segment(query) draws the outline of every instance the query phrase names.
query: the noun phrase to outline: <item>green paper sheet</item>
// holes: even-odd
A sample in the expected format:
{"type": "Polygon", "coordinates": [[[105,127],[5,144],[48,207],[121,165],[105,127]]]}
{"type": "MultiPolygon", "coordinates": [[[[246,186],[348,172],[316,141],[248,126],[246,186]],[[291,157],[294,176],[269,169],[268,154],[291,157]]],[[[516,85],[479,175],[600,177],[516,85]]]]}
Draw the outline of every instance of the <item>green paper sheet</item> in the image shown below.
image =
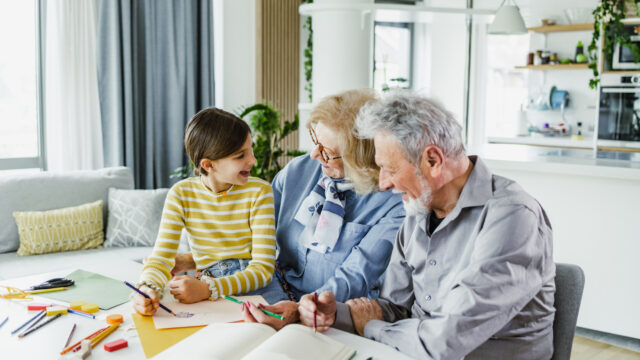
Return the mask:
{"type": "Polygon", "coordinates": [[[107,310],[129,301],[129,295],[132,291],[121,281],[117,280],[94,273],[82,270],[77,270],[66,276],[66,278],[74,280],[75,284],[64,291],[36,294],[46,298],[68,302],[77,301],[84,301],[89,304],[97,304],[101,310],[107,310]]]}

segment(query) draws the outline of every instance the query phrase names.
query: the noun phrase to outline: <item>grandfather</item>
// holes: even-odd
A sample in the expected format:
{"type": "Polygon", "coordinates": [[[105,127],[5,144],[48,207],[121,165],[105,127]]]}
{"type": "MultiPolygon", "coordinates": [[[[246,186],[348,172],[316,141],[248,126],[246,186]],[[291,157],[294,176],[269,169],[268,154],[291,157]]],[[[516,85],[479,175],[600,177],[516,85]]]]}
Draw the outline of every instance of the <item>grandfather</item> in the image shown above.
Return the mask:
{"type": "Polygon", "coordinates": [[[379,300],[360,298],[337,304],[331,292],[321,293],[316,304],[309,295],[302,298],[299,309],[302,323],[312,326],[313,310],[318,310],[318,325],[321,332],[331,326],[353,331],[386,344],[417,358],[442,359],[550,359],[553,352],[552,328],[554,317],[555,267],[552,257],[552,230],[548,219],[540,204],[513,181],[491,173],[480,158],[465,155],[460,126],[449,112],[434,102],[411,93],[393,93],[381,102],[365,107],[358,117],[357,128],[361,136],[374,139],[377,164],[381,167],[379,187],[402,193],[407,216],[398,234],[379,300]]]}

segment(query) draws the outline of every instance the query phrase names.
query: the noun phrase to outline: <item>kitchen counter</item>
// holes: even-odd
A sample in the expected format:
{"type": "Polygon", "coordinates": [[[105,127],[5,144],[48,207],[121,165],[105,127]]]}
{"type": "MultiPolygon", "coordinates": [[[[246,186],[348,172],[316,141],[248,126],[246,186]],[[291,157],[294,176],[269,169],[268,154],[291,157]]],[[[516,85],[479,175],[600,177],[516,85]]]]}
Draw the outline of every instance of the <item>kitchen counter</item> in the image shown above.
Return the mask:
{"type": "Polygon", "coordinates": [[[638,205],[640,201],[640,153],[600,152],[590,150],[549,148],[523,145],[489,144],[476,149],[471,149],[468,154],[479,154],[493,173],[515,180],[542,204],[552,224],[554,243],[554,261],[579,265],[585,272],[586,281],[577,326],[640,339],[640,309],[637,305],[637,300],[640,296],[640,286],[636,286],[640,267],[636,257],[640,250],[640,233],[638,229],[638,205]]]}
{"type": "Polygon", "coordinates": [[[467,153],[478,155],[493,168],[497,169],[512,170],[586,176],[602,178],[609,178],[629,180],[640,180],[640,153],[627,153],[598,151],[597,153],[592,150],[575,149],[550,148],[531,146],[507,144],[487,144],[482,146],[470,149],[467,153]]]}

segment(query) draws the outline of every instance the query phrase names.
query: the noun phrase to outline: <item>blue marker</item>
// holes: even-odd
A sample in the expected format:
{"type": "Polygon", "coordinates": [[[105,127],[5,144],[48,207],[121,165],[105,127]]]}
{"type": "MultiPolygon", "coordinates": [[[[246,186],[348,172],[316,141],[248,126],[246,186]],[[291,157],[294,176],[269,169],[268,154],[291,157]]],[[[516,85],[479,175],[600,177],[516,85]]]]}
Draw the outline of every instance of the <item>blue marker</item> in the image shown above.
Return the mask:
{"type": "Polygon", "coordinates": [[[8,321],[9,317],[8,315],[0,324],[0,328],[8,321]]]}

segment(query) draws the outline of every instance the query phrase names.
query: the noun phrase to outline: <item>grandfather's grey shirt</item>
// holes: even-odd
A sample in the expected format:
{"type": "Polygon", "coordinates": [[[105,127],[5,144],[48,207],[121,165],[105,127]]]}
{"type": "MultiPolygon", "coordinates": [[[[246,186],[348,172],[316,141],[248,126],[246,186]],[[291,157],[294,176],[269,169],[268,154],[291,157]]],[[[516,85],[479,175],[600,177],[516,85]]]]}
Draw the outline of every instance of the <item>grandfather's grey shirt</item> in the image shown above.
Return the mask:
{"type": "MultiPolygon", "coordinates": [[[[368,322],[365,328],[365,336],[393,347],[413,357],[424,359],[550,359],[553,352],[553,337],[552,328],[554,317],[555,267],[552,257],[552,232],[550,223],[540,204],[513,181],[492,174],[479,158],[471,155],[470,160],[475,164],[454,208],[431,235],[428,231],[429,216],[407,216],[398,234],[379,300],[385,321],[375,320],[368,322]]],[[[353,331],[348,306],[339,303],[335,327],[353,331]]]]}

